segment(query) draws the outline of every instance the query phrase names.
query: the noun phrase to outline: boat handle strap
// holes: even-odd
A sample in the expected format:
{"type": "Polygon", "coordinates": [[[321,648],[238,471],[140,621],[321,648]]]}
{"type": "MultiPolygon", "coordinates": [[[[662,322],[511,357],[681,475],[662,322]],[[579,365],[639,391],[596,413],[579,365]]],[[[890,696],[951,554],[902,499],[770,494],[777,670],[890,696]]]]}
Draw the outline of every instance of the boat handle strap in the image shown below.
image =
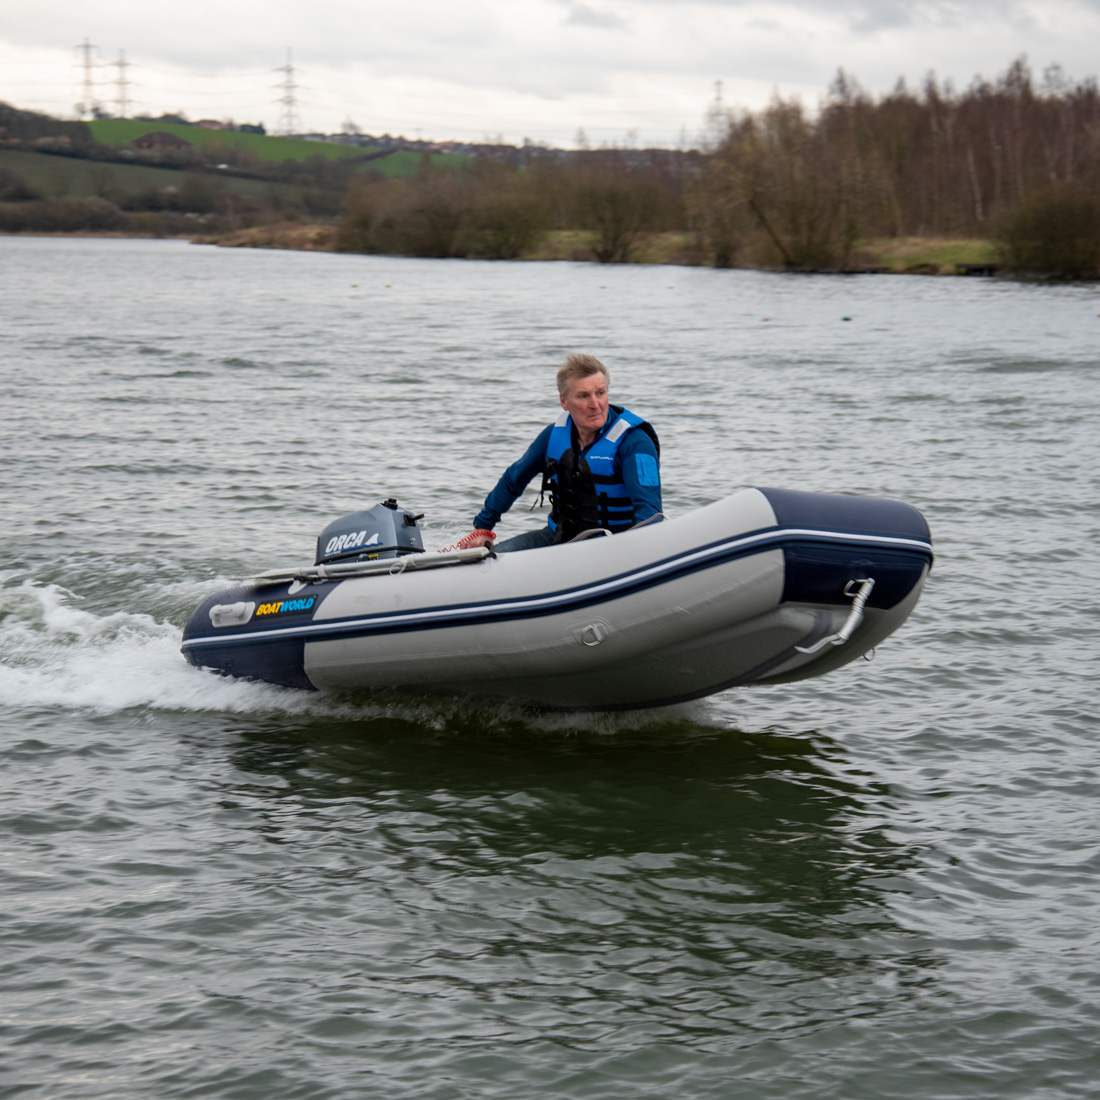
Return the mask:
{"type": "Polygon", "coordinates": [[[862,622],[864,615],[864,609],[876,581],[871,578],[847,581],[844,590],[844,595],[852,598],[852,605],[846,621],[838,632],[822,639],[810,647],[794,646],[799,653],[812,654],[829,644],[841,645],[848,641],[852,634],[862,622]]]}

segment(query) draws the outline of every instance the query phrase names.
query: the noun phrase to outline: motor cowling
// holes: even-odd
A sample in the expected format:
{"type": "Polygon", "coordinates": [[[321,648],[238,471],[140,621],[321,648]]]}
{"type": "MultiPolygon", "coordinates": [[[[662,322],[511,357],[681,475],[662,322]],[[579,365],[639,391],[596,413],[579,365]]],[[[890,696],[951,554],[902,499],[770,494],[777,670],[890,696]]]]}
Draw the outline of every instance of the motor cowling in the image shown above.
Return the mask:
{"type": "Polygon", "coordinates": [[[418,523],[423,514],[415,514],[402,506],[392,497],[373,507],[349,514],[329,524],[318,537],[315,564],[326,564],[342,561],[362,561],[396,557],[423,551],[424,547],[418,523]]]}

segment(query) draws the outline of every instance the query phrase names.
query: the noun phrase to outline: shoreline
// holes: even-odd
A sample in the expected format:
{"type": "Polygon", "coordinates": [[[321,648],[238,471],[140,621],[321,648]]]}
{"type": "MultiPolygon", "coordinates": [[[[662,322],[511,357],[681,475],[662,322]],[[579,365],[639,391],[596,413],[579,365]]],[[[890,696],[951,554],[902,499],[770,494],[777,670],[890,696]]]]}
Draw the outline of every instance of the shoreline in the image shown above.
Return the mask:
{"type": "MultiPolygon", "coordinates": [[[[867,240],[854,248],[848,267],[811,272],[821,274],[894,274],[967,276],[996,274],[999,266],[994,242],[977,238],[908,237],[867,240]]],[[[321,223],[282,222],[226,233],[193,236],[192,243],[234,248],[256,248],[336,252],[337,227],[321,223]]],[[[705,253],[690,233],[653,233],[640,240],[628,264],[700,267],[711,266],[705,262],[705,253]]],[[[559,230],[548,232],[538,247],[510,262],[598,262],[588,245],[589,233],[577,230],[559,230]]],[[[734,263],[729,269],[754,270],[780,270],[766,264],[734,263]]]]}
{"type": "MultiPolygon", "coordinates": [[[[1000,270],[993,241],[972,238],[908,237],[904,238],[882,238],[862,242],[854,249],[849,266],[808,273],[845,275],[862,274],[963,276],[993,276],[1000,270]]],[[[229,248],[250,248],[291,251],[338,252],[336,226],[327,223],[286,221],[215,234],[159,234],[119,231],[90,231],[1,233],[0,237],[135,239],[186,240],[193,244],[229,248]]],[[[693,237],[686,233],[659,233],[640,240],[628,265],[704,267],[709,266],[693,237]]],[[[537,248],[509,262],[598,262],[587,245],[587,234],[576,229],[549,232],[537,248]]],[[[732,264],[730,270],[781,270],[770,266],[745,262],[732,264]]]]}

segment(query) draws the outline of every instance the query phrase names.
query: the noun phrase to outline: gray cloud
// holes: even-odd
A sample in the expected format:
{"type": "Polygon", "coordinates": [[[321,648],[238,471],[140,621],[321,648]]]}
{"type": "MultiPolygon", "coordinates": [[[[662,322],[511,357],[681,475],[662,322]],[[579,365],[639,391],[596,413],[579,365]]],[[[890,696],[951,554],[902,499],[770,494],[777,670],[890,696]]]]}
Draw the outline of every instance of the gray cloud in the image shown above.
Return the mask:
{"type": "MultiPolygon", "coordinates": [[[[336,129],[348,113],[367,128],[481,129],[570,141],[577,127],[662,130],[664,140],[674,140],[680,125],[696,128],[720,78],[728,105],[760,108],[776,91],[815,104],[841,66],[872,94],[888,91],[899,77],[918,83],[930,70],[965,87],[977,73],[992,79],[1025,52],[1037,73],[1056,61],[1075,79],[1095,72],[1100,0],[466,0],[312,0],[308,10],[256,0],[190,0],[185,10],[159,13],[133,0],[98,0],[94,11],[72,0],[42,0],[12,7],[0,32],[0,98],[65,113],[77,99],[73,46],[87,34],[108,62],[123,48],[131,65],[131,96],[145,109],[183,108],[196,115],[272,116],[286,47],[292,47],[301,87],[303,118],[313,127],[336,129]],[[40,73],[25,58],[42,55],[40,73]]],[[[116,75],[104,65],[105,99],[116,75]]]]}
{"type": "Polygon", "coordinates": [[[568,25],[574,25],[607,30],[628,30],[628,24],[621,16],[612,11],[598,10],[582,3],[573,2],[568,4],[568,13],[564,22],[568,25]]]}
{"type": "MultiPolygon", "coordinates": [[[[772,0],[765,7],[779,18],[783,12],[832,21],[859,33],[868,33],[922,25],[963,28],[985,22],[1027,25],[1034,21],[1035,13],[1050,9],[1051,5],[1043,0],[772,0]]],[[[682,0],[677,7],[722,9],[733,12],[759,10],[765,6],[760,0],[682,0]]],[[[669,0],[617,0],[614,6],[620,12],[625,10],[669,7],[669,0]]],[[[1068,0],[1062,7],[1100,14],[1100,0],[1068,0]]]]}

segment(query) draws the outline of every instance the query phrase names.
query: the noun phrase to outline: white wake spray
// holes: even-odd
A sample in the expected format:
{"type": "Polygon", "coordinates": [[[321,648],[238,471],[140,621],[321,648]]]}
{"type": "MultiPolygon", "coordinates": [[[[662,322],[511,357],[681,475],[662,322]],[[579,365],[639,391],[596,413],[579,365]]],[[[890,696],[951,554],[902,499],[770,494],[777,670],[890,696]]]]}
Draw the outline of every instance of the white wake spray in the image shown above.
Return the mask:
{"type": "Polygon", "coordinates": [[[307,693],[221,677],[188,665],[179,651],[180,628],[146,614],[119,611],[101,616],[78,607],[79,597],[61,586],[26,580],[16,584],[0,585],[0,706],[55,706],[109,713],[136,707],[151,707],[170,710],[247,712],[268,711],[296,712],[308,709],[311,699],[307,693]]]}

